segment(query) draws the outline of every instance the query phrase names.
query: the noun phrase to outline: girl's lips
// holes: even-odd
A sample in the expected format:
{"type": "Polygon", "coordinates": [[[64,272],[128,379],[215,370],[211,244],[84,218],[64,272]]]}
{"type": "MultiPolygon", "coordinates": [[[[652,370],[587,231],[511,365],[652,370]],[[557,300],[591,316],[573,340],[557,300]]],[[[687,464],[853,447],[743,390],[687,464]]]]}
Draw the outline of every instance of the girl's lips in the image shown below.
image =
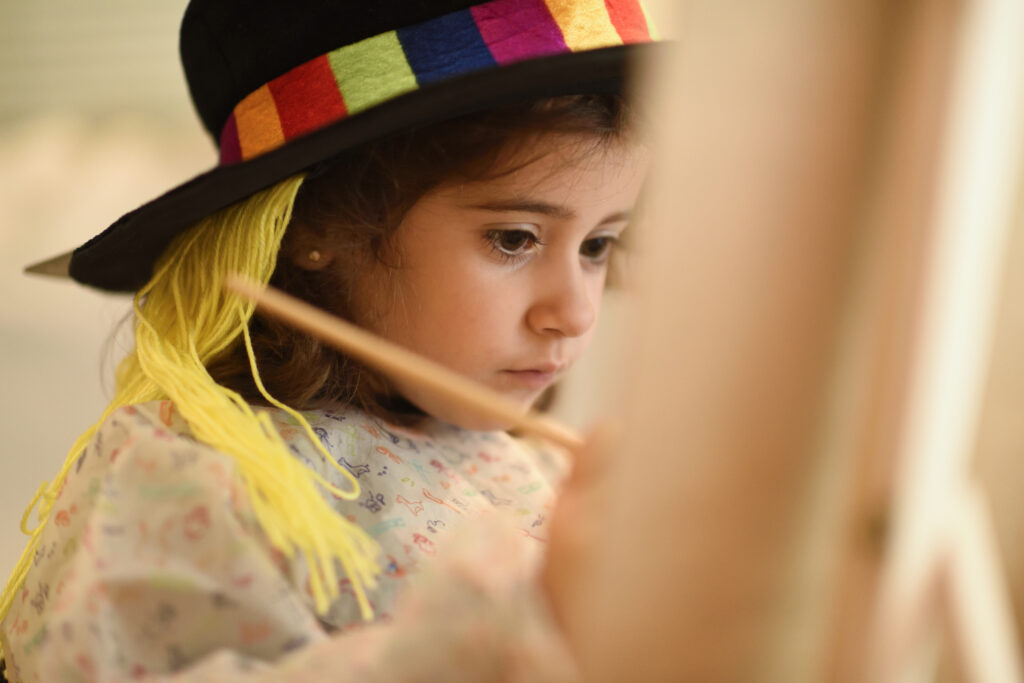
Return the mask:
{"type": "Polygon", "coordinates": [[[503,370],[502,374],[510,378],[517,384],[533,388],[543,388],[551,384],[558,377],[558,372],[554,371],[531,369],[525,370],[503,370]]]}

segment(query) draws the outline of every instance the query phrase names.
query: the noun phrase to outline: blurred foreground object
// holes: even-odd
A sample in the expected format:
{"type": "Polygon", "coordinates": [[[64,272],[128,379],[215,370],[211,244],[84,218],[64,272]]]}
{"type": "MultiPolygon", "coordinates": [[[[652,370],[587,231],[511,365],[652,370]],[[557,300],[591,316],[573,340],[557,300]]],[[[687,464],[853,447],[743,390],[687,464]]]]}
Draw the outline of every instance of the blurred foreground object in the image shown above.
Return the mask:
{"type": "Polygon", "coordinates": [[[957,680],[1002,682],[1020,679],[1019,649],[982,490],[971,480],[968,467],[988,365],[993,306],[1002,270],[1002,250],[1019,193],[1024,7],[1014,0],[824,3],[796,0],[744,3],[696,0],[673,4],[668,33],[680,41],[673,61],[651,66],[649,94],[658,108],[650,226],[642,238],[635,344],[625,364],[634,381],[626,418],[627,449],[614,451],[604,494],[610,502],[586,573],[581,576],[567,624],[588,681],[891,681],[936,680],[935,634],[945,627],[957,680]]]}

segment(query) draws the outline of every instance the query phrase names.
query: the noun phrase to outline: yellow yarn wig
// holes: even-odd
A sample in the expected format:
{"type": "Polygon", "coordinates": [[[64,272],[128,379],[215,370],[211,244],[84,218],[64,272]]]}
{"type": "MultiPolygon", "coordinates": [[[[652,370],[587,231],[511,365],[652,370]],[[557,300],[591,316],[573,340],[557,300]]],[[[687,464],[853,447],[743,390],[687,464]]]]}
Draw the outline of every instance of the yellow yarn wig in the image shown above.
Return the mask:
{"type": "Polygon", "coordinates": [[[5,618],[30,566],[40,535],[66,475],[106,417],[122,406],[169,398],[187,421],[195,438],[232,457],[248,492],[252,509],[271,543],[289,558],[301,553],[309,566],[311,589],[318,612],[323,613],[338,594],[338,563],[351,582],[365,619],[373,615],[364,590],[376,584],[378,547],[372,538],[333,510],[323,497],[322,488],[349,501],[359,497],[358,481],[326,452],[303,417],[267,394],[260,380],[248,334],[248,324],[254,312],[253,304],[223,289],[224,277],[235,272],[261,284],[269,281],[303,176],[293,177],[207,218],[174,240],[156,266],[154,276],[134,297],[136,347],[118,367],[115,397],[100,419],[76,441],[56,479],[40,488],[22,519],[22,530],[31,537],[6,586],[0,606],[0,619],[5,618]],[[324,459],[351,481],[351,491],[340,491],[292,456],[265,412],[255,412],[237,393],[215,383],[204,365],[234,344],[246,344],[255,383],[267,401],[297,418],[324,459]],[[26,529],[28,517],[38,502],[39,525],[33,530],[26,529]]]}

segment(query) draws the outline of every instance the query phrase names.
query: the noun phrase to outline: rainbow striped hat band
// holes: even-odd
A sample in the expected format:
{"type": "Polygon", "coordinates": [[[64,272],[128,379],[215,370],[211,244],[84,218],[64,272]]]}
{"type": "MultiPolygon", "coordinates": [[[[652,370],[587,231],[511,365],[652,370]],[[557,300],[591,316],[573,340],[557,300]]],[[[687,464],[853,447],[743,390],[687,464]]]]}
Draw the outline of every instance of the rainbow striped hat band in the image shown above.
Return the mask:
{"type": "Polygon", "coordinates": [[[650,25],[639,0],[495,0],[454,12],[418,24],[385,32],[342,47],[303,63],[252,92],[235,106],[220,134],[220,164],[225,165],[254,158],[303,135],[426,85],[455,76],[534,58],[652,41],[650,25]]]}
{"type": "Polygon", "coordinates": [[[181,56],[190,93],[200,119],[219,148],[219,164],[127,214],[73,252],[32,266],[33,271],[68,275],[86,285],[110,291],[134,292],[149,280],[156,262],[174,237],[208,215],[353,148],[410,128],[526,101],[558,96],[623,92],[634,63],[659,50],[640,0],[261,0],[190,0],[181,27],[181,56]]]}

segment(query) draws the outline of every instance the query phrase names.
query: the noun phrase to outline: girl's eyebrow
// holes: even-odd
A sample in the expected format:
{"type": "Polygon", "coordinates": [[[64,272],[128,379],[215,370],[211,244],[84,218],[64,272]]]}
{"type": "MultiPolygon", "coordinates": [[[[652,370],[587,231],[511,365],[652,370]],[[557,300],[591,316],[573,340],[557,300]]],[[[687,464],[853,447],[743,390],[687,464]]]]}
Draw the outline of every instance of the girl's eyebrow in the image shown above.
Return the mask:
{"type": "MultiPolygon", "coordinates": [[[[576,213],[568,207],[541,201],[525,199],[521,200],[511,199],[513,200],[498,200],[469,205],[465,208],[497,212],[516,212],[533,213],[566,220],[576,218],[576,213]]],[[[631,211],[620,211],[611,214],[603,219],[599,225],[630,220],[631,211]]]]}

